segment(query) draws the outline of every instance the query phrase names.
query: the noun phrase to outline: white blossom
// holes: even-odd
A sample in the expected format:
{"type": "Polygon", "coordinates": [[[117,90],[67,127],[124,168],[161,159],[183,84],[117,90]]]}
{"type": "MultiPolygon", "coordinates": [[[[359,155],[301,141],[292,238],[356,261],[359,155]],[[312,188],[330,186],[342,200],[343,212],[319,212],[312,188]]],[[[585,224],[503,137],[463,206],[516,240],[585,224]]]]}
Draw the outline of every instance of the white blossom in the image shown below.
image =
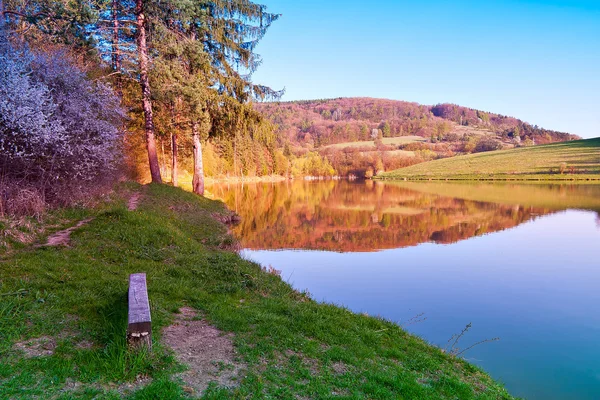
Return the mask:
{"type": "Polygon", "coordinates": [[[69,180],[92,181],[111,172],[119,158],[120,131],[124,114],[118,99],[109,87],[89,80],[84,73],[69,63],[63,53],[35,55],[24,46],[14,46],[7,40],[5,32],[0,29],[0,167],[2,172],[18,179],[65,182],[69,180]]]}

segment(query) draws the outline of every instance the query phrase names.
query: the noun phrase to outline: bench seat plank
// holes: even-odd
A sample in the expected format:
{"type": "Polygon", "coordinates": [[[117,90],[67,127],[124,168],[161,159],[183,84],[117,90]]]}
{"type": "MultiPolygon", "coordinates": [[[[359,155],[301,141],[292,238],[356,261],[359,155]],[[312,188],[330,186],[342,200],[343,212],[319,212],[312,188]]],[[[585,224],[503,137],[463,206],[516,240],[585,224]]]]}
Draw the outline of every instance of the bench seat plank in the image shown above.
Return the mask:
{"type": "Polygon", "coordinates": [[[127,338],[130,346],[137,347],[144,345],[151,349],[151,319],[147,288],[146,277],[146,273],[139,273],[135,274],[131,274],[129,278],[128,307],[128,321],[127,338]]]}

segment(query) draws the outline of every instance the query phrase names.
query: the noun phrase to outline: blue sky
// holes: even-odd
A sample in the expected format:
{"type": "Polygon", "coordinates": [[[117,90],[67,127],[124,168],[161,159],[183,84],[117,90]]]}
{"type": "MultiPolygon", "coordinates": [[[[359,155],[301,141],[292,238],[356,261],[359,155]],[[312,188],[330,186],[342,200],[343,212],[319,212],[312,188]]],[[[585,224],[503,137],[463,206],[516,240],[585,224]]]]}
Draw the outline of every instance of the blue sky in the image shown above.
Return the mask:
{"type": "Polygon", "coordinates": [[[428,1],[374,0],[370,1],[306,0],[256,0],[273,12],[284,15],[274,24],[257,49],[264,62],[252,79],[277,89],[286,88],[285,100],[364,96],[411,101],[427,104],[449,102],[484,110],[514,116],[546,128],[570,132],[585,137],[600,137],[600,0],[590,1],[579,0],[571,1],[548,0],[428,1]]]}

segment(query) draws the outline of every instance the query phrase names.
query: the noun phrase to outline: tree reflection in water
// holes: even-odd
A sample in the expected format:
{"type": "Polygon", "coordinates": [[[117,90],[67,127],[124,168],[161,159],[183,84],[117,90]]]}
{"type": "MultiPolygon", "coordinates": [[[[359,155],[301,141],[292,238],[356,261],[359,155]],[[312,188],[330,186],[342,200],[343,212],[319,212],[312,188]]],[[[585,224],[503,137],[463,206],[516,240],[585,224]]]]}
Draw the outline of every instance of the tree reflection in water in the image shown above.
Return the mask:
{"type": "Polygon", "coordinates": [[[229,184],[214,184],[209,189],[213,196],[222,200],[242,217],[242,222],[233,230],[247,249],[308,249],[344,252],[361,252],[412,246],[425,242],[450,243],[514,227],[534,218],[568,208],[600,208],[600,186],[568,186],[461,184],[399,184],[370,181],[362,182],[332,181],[296,181],[276,183],[229,184]]]}

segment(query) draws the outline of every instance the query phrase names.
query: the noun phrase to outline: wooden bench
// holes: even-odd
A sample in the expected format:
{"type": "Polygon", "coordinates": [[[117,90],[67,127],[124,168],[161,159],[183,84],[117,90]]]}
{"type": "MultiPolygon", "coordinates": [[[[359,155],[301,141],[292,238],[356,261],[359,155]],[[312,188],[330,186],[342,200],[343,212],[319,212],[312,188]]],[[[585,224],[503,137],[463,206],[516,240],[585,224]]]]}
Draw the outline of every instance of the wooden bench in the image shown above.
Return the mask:
{"type": "Polygon", "coordinates": [[[138,273],[136,274],[131,274],[129,278],[128,305],[128,319],[127,340],[130,347],[135,348],[139,348],[145,346],[150,350],[152,345],[151,334],[151,319],[146,280],[146,273],[138,273]]]}

